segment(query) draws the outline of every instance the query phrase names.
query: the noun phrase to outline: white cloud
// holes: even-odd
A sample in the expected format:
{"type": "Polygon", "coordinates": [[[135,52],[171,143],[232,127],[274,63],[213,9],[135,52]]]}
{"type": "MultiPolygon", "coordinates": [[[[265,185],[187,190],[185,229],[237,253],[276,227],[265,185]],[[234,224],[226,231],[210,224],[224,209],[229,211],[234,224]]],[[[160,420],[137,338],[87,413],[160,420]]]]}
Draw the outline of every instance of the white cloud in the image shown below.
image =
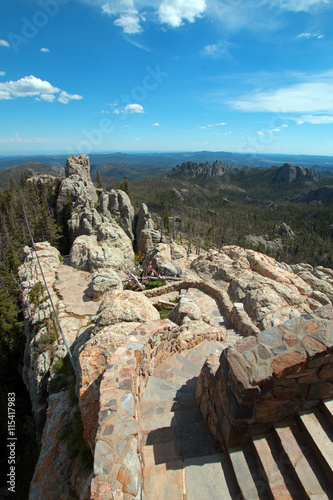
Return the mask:
{"type": "Polygon", "coordinates": [[[117,109],[116,109],[111,113],[119,115],[120,113],[121,112],[117,109]]]}
{"type": "Polygon", "coordinates": [[[293,11],[297,11],[298,12],[303,11],[307,12],[312,10],[314,8],[321,7],[325,4],[331,3],[326,0],[273,0],[273,4],[277,5],[282,9],[293,11]]]}
{"type": "Polygon", "coordinates": [[[57,101],[66,104],[72,99],[82,99],[82,96],[75,94],[71,95],[64,91],[58,88],[53,86],[48,82],[30,75],[17,81],[1,82],[0,85],[0,100],[8,100],[20,97],[35,97],[37,101],[53,102],[59,93],[57,101]]]}
{"type": "Polygon", "coordinates": [[[286,124],[284,124],[279,127],[277,127],[273,129],[265,129],[264,128],[265,132],[263,130],[257,131],[257,134],[263,137],[272,136],[274,132],[280,132],[282,129],[287,128],[288,128],[288,125],[286,124]]]}
{"type": "Polygon", "coordinates": [[[320,39],[324,37],[320,32],[315,32],[313,33],[309,32],[305,32],[298,35],[297,38],[305,39],[314,38],[320,39]]]}
{"type": "Polygon", "coordinates": [[[102,7],[102,12],[110,16],[120,16],[114,22],[115,25],[121,27],[124,33],[130,34],[134,34],[142,32],[142,28],[140,25],[140,21],[145,19],[139,16],[139,12],[135,9],[133,0],[119,0],[117,1],[105,3],[102,7]]]}
{"type": "Polygon", "coordinates": [[[142,27],[140,25],[140,20],[137,14],[123,14],[119,18],[115,20],[114,24],[123,28],[123,32],[125,33],[132,34],[140,33],[142,31],[142,27]]]}
{"type": "Polygon", "coordinates": [[[161,23],[167,24],[173,27],[178,27],[183,24],[183,21],[194,22],[196,17],[201,17],[203,13],[206,9],[206,0],[163,0],[158,10],[158,15],[161,23]]]}
{"type": "Polygon", "coordinates": [[[27,138],[21,137],[18,133],[14,133],[14,137],[8,138],[4,138],[0,139],[0,143],[48,143],[52,143],[53,141],[52,139],[33,137],[27,138]]]}
{"type": "Polygon", "coordinates": [[[4,71],[0,71],[0,76],[5,76],[6,72],[4,71]]]}
{"type": "Polygon", "coordinates": [[[131,114],[140,113],[144,113],[144,108],[139,104],[128,104],[130,105],[126,105],[125,108],[122,112],[123,114],[127,114],[127,113],[131,114]]]}
{"type": "Polygon", "coordinates": [[[230,53],[228,49],[229,43],[225,41],[226,42],[220,42],[216,44],[208,45],[207,45],[200,51],[200,55],[209,57],[217,59],[219,58],[226,57],[230,57],[230,53]]]}
{"type": "Polygon", "coordinates": [[[308,81],[303,83],[299,83],[273,90],[256,92],[243,98],[229,103],[232,107],[241,111],[254,112],[291,113],[325,113],[329,114],[333,113],[333,87],[332,78],[327,78],[328,74],[318,78],[313,77],[313,81],[308,81]]]}
{"type": "Polygon", "coordinates": [[[296,118],[297,124],[309,123],[312,124],[332,124],[333,122],[333,116],[327,115],[303,115],[299,118],[296,118]]]}
{"type": "Polygon", "coordinates": [[[204,129],[212,127],[221,126],[227,125],[226,124],[226,122],[221,122],[219,123],[211,124],[204,126],[199,127],[200,129],[204,129]]]}
{"type": "Polygon", "coordinates": [[[47,48],[44,47],[39,50],[44,53],[48,53],[51,51],[47,48]]]}
{"type": "Polygon", "coordinates": [[[10,45],[6,40],[0,39],[0,47],[10,47],[10,45]]]}
{"type": "Polygon", "coordinates": [[[157,127],[161,126],[160,125],[159,123],[155,122],[155,124],[154,122],[152,126],[157,127]]]}

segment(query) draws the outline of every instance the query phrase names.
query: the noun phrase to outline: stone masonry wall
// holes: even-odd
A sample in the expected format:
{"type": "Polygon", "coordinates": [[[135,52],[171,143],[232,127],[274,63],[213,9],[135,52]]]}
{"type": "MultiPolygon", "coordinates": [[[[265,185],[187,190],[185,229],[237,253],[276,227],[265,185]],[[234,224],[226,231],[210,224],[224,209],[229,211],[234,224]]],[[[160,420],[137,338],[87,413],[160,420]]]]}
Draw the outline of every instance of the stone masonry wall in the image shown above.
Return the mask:
{"type": "Polygon", "coordinates": [[[326,306],[311,314],[306,314],[288,321],[276,327],[260,332],[257,337],[249,336],[238,342],[234,348],[229,348],[222,352],[220,359],[209,357],[202,370],[196,389],[196,398],[205,419],[207,419],[214,437],[224,446],[235,446],[247,440],[249,436],[269,430],[273,423],[293,417],[296,411],[316,407],[321,399],[333,397],[333,306],[326,306]]]}
{"type": "Polygon", "coordinates": [[[149,290],[142,292],[148,297],[153,297],[174,291],[179,291],[180,289],[197,288],[209,294],[215,298],[221,308],[223,313],[238,331],[245,335],[256,335],[261,331],[253,322],[246,312],[242,303],[233,303],[230,299],[228,293],[224,290],[212,284],[209,284],[200,280],[186,280],[175,283],[151,290],[149,290]]]}
{"type": "Polygon", "coordinates": [[[200,335],[194,336],[187,332],[184,337],[180,327],[168,320],[156,320],[141,324],[132,331],[125,343],[116,350],[104,371],[100,387],[99,412],[99,420],[94,455],[94,477],[91,484],[91,498],[105,500],[139,498],[142,481],[140,418],[139,409],[139,402],[143,395],[149,377],[157,364],[172,353],[192,347],[206,338],[210,340],[223,340],[221,329],[213,329],[208,326],[206,331],[200,335]]]}

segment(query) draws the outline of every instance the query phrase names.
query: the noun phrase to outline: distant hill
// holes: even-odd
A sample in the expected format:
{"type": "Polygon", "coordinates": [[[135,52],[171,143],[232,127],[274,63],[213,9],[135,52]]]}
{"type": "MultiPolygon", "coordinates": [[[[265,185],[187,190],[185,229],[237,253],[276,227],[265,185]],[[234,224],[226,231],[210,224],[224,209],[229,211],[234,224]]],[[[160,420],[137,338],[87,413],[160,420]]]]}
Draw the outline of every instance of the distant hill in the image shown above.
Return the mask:
{"type": "Polygon", "coordinates": [[[11,181],[18,182],[22,176],[22,175],[26,175],[30,177],[40,174],[56,176],[60,177],[65,175],[64,167],[58,167],[46,165],[38,162],[28,162],[21,165],[16,165],[12,167],[0,171],[0,190],[7,188],[10,184],[11,181]]]}
{"type": "MultiPolygon", "coordinates": [[[[97,168],[104,178],[122,179],[126,175],[129,181],[136,181],[169,174],[173,168],[186,162],[205,163],[223,162],[224,166],[242,167],[246,166],[251,168],[260,167],[269,167],[273,165],[283,165],[287,161],[304,168],[312,168],[317,172],[333,172],[333,156],[327,156],[271,154],[238,153],[222,151],[198,151],[196,152],[151,152],[125,153],[119,152],[94,154],[89,154],[92,178],[94,178],[97,168]]],[[[38,163],[49,166],[64,167],[68,155],[41,155],[36,156],[0,157],[0,171],[6,168],[29,163],[38,163]]]]}

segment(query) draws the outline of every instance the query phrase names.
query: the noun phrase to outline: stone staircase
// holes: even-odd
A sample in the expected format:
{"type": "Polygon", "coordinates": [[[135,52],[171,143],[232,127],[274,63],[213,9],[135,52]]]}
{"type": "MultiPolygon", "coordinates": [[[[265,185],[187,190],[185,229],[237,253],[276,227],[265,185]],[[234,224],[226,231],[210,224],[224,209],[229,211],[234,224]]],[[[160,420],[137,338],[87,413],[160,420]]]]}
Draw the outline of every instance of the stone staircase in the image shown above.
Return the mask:
{"type": "Polygon", "coordinates": [[[140,422],[143,445],[143,500],[213,500],[298,499],[310,498],[314,500],[333,499],[333,401],[322,402],[314,411],[300,413],[294,420],[277,424],[271,432],[264,435],[257,435],[246,445],[224,451],[216,449],[207,424],[203,419],[196,402],[194,392],[197,379],[206,356],[220,352],[226,347],[225,343],[205,340],[193,348],[171,356],[159,365],[149,379],[140,407],[140,422]]]}

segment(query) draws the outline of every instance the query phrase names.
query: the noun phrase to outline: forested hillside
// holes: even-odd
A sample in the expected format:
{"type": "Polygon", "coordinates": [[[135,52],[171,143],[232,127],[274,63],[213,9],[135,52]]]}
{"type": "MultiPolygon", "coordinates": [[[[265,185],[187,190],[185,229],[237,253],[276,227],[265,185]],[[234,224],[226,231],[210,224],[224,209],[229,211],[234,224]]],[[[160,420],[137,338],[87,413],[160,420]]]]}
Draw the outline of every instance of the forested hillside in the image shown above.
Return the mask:
{"type": "MultiPolygon", "coordinates": [[[[0,194],[0,399],[0,431],[4,443],[7,435],[7,398],[8,392],[16,392],[16,420],[21,423],[17,428],[17,439],[18,473],[21,479],[17,486],[17,495],[12,498],[26,498],[35,463],[38,457],[38,447],[36,441],[34,420],[32,415],[29,395],[24,385],[19,371],[22,363],[25,339],[20,299],[21,295],[17,273],[18,268],[22,263],[21,259],[23,246],[31,243],[27,226],[24,215],[24,209],[32,235],[36,241],[52,241],[54,246],[58,244],[61,236],[61,232],[55,221],[52,208],[57,187],[57,183],[52,183],[42,186],[39,190],[34,183],[28,182],[24,176],[18,184],[12,182],[10,187],[0,194]]],[[[7,459],[7,451],[3,446],[0,458],[2,466],[7,459]]]]}

